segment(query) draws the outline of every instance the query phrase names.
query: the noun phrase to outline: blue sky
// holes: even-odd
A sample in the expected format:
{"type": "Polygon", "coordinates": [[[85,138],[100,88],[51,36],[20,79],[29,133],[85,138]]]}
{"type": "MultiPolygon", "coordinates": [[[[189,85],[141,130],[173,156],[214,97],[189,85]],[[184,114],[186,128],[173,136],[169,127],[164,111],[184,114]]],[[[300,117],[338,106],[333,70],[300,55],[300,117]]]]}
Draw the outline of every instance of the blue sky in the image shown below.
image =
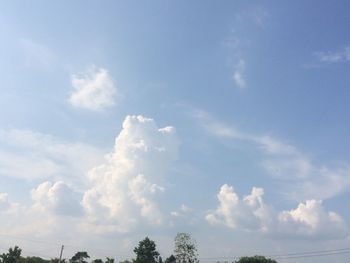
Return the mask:
{"type": "MultiPolygon", "coordinates": [[[[132,257],[133,246],[146,235],[155,240],[163,257],[169,256],[173,248],[173,239],[177,232],[189,232],[197,240],[200,258],[212,258],[258,254],[268,255],[345,248],[349,242],[350,155],[347,150],[350,146],[348,114],[350,46],[348,2],[304,1],[283,2],[233,1],[147,1],[92,1],[28,2],[12,1],[0,3],[0,69],[2,73],[0,124],[0,245],[2,249],[19,243],[27,254],[51,257],[57,256],[60,244],[66,244],[65,257],[80,249],[87,249],[94,257],[113,256],[119,259],[132,257]]],[[[332,255],[339,262],[346,262],[347,255],[332,255]]],[[[297,262],[310,262],[314,258],[304,258],[297,262]]],[[[330,257],[317,258],[325,263],[330,257]]]]}

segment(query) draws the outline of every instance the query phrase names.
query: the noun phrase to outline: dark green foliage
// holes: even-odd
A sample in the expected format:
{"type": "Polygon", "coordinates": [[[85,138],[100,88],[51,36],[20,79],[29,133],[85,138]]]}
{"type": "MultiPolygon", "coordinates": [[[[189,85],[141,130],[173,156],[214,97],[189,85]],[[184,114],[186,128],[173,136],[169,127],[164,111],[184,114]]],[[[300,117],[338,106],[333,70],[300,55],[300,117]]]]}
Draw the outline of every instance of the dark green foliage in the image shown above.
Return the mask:
{"type": "Polygon", "coordinates": [[[21,252],[22,250],[17,246],[13,247],[15,248],[9,248],[9,249],[8,253],[4,253],[1,255],[0,256],[0,262],[3,263],[18,263],[20,261],[21,257],[21,252]]]}
{"type": "Polygon", "coordinates": [[[176,259],[174,255],[172,255],[166,259],[164,263],[176,263],[176,259]]]}
{"type": "Polygon", "coordinates": [[[78,252],[70,259],[70,263],[87,263],[86,259],[90,257],[87,252],[83,251],[84,252],[78,252]]]}
{"type": "Polygon", "coordinates": [[[102,259],[95,259],[91,262],[94,263],[104,263],[102,259]]]}
{"type": "Polygon", "coordinates": [[[255,255],[257,256],[247,257],[242,257],[237,261],[234,262],[237,263],[276,263],[278,262],[272,259],[261,256],[255,255]]]}
{"type": "Polygon", "coordinates": [[[175,238],[175,247],[174,251],[176,260],[177,263],[194,263],[199,262],[197,258],[197,250],[195,240],[193,240],[189,234],[185,233],[178,233],[175,238]]]}
{"type": "Polygon", "coordinates": [[[106,259],[105,263],[114,263],[114,258],[106,257],[106,259]]]}
{"type": "Polygon", "coordinates": [[[156,246],[155,242],[146,237],[144,240],[140,241],[138,247],[135,247],[134,252],[136,254],[136,258],[133,263],[157,263],[158,261],[159,254],[157,250],[156,251],[156,246]]]}

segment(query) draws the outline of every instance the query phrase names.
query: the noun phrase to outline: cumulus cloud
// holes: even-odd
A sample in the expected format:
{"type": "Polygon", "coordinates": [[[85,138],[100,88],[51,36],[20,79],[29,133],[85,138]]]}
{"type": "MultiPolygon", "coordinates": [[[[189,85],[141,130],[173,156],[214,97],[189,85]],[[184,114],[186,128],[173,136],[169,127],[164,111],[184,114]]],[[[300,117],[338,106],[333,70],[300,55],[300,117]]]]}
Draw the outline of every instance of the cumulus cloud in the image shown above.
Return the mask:
{"type": "Polygon", "coordinates": [[[296,209],[288,211],[284,211],[280,212],[278,216],[279,228],[279,232],[297,236],[313,236],[321,238],[323,237],[330,238],[340,238],[348,236],[348,230],[342,218],[337,214],[333,212],[329,212],[322,206],[322,201],[312,200],[307,200],[306,202],[300,203],[296,209]]]}
{"type": "Polygon", "coordinates": [[[81,215],[83,211],[80,202],[81,196],[66,184],[61,181],[54,183],[48,181],[41,184],[36,188],[31,191],[31,195],[34,202],[34,207],[44,212],[51,212],[56,215],[65,215],[74,216],[81,215]]]}
{"type": "Polygon", "coordinates": [[[29,130],[10,129],[12,130],[0,130],[0,176],[20,178],[22,179],[57,178],[72,181],[82,177],[88,170],[103,159],[103,151],[93,146],[87,144],[76,142],[67,142],[50,135],[40,133],[29,130]],[[83,162],[76,160],[85,160],[83,162]]]}
{"type": "Polygon", "coordinates": [[[116,87],[112,78],[107,70],[103,68],[98,69],[93,65],[86,73],[80,74],[73,74],[71,77],[71,83],[74,89],[69,98],[69,102],[75,107],[82,108],[94,111],[100,111],[115,105],[116,101],[118,95],[116,87]]]}
{"type": "Polygon", "coordinates": [[[49,182],[45,182],[32,190],[32,204],[20,204],[11,202],[6,194],[0,194],[0,232],[5,235],[14,236],[12,237],[23,236],[38,237],[43,236],[47,237],[50,235],[59,233],[64,235],[77,234],[76,225],[77,227],[80,217],[76,216],[78,211],[82,212],[82,210],[74,206],[79,206],[79,197],[77,197],[73,194],[71,189],[62,182],[58,182],[53,184],[49,182]]]}
{"type": "Polygon", "coordinates": [[[308,199],[320,199],[324,200],[340,194],[349,189],[350,185],[350,167],[346,166],[329,167],[321,164],[316,164],[311,157],[290,143],[282,141],[279,139],[269,135],[263,135],[245,132],[217,120],[204,111],[197,110],[194,115],[204,129],[209,133],[217,137],[226,139],[242,141],[256,146],[261,151],[263,158],[261,162],[261,166],[269,175],[283,183],[280,191],[289,199],[299,201],[299,202],[308,199]]]}
{"type": "Polygon", "coordinates": [[[242,59],[240,59],[236,65],[234,69],[234,72],[232,77],[237,87],[242,89],[246,87],[246,82],[244,77],[245,71],[245,61],[242,59]]]}
{"type": "Polygon", "coordinates": [[[83,204],[88,216],[88,221],[86,226],[98,232],[125,232],[136,226],[141,219],[146,222],[152,225],[158,225],[162,223],[163,219],[163,215],[157,203],[156,197],[164,191],[162,185],[166,173],[172,162],[176,160],[178,153],[178,149],[179,143],[174,128],[169,126],[164,128],[158,128],[154,120],[140,116],[127,116],[123,123],[122,129],[116,139],[115,144],[114,151],[107,155],[105,163],[92,169],[89,173],[89,178],[92,186],[84,195],[83,204]]]}
{"type": "Polygon", "coordinates": [[[262,196],[264,192],[262,188],[253,188],[251,194],[246,196],[242,201],[235,192],[232,186],[225,184],[221,187],[217,197],[219,201],[219,205],[216,211],[210,212],[206,215],[207,221],[212,224],[217,224],[222,223],[227,226],[231,228],[238,228],[261,230],[267,228],[264,225],[265,214],[268,213],[269,208],[264,204],[262,200],[262,196]]]}
{"type": "MultiPolygon", "coordinates": [[[[163,186],[169,169],[178,156],[179,141],[174,128],[170,126],[159,128],[154,120],[140,116],[126,116],[121,131],[116,138],[113,151],[106,155],[101,154],[104,158],[86,173],[85,177],[79,177],[78,183],[69,181],[69,176],[63,176],[65,181],[56,181],[55,176],[33,188],[30,193],[31,201],[23,205],[15,204],[10,202],[7,194],[0,192],[0,232],[11,235],[32,236],[57,236],[63,230],[65,237],[89,235],[93,232],[107,234],[129,232],[139,226],[162,226],[168,217],[163,211],[159,198],[165,190],[163,186]]],[[[50,160],[58,169],[53,171],[58,173],[62,172],[60,165],[65,162],[67,153],[77,164],[81,160],[88,162],[84,155],[89,151],[89,147],[73,146],[53,137],[28,131],[15,130],[17,131],[2,131],[0,138],[4,151],[23,152],[28,151],[28,155],[38,155],[38,162],[42,158],[50,160]]],[[[19,178],[41,178],[31,174],[31,166],[21,168],[23,172],[27,170],[27,175],[19,178]]],[[[189,208],[182,206],[184,211],[189,208]]],[[[27,153],[22,158],[26,159],[27,153]]]]}
{"type": "Polygon", "coordinates": [[[316,239],[322,239],[343,238],[348,235],[348,229],[343,220],[339,215],[333,212],[329,212],[322,206],[322,201],[312,200],[308,200],[304,203],[299,203],[297,208],[287,211],[276,212],[271,206],[265,204],[263,200],[264,189],[253,187],[251,193],[240,200],[233,187],[226,184],[221,187],[217,196],[219,203],[217,210],[207,212],[206,219],[211,225],[221,224],[233,229],[241,229],[258,232],[262,234],[276,236],[301,238],[316,239]]]}

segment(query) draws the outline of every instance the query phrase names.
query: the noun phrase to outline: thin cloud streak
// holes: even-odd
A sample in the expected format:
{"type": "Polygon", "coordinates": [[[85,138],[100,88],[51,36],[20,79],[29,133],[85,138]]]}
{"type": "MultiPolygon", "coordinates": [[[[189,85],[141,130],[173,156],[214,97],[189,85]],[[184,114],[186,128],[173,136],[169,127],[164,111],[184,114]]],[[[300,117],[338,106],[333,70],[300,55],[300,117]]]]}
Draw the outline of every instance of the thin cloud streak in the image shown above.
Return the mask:
{"type": "Polygon", "coordinates": [[[312,198],[324,200],[336,196],[349,190],[350,186],[350,167],[346,166],[332,168],[325,165],[316,165],[310,156],[301,151],[295,146],[268,135],[260,135],[251,133],[247,133],[217,120],[208,113],[200,110],[195,110],[194,117],[202,127],[210,134],[216,137],[225,139],[242,141],[256,146],[261,152],[263,156],[263,160],[261,166],[265,172],[283,184],[283,192],[287,199],[300,201],[312,198]]]}

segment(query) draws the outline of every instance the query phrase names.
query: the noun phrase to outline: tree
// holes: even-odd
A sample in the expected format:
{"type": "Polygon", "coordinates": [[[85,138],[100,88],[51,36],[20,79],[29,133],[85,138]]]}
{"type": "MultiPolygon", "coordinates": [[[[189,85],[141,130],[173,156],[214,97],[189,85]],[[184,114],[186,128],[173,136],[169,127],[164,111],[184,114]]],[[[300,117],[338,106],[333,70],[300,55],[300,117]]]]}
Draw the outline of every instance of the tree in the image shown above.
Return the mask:
{"type": "Polygon", "coordinates": [[[196,243],[195,241],[189,234],[185,233],[178,233],[175,238],[175,247],[174,252],[176,260],[177,263],[195,263],[199,262],[197,258],[198,254],[197,253],[196,243]]]}
{"type": "Polygon", "coordinates": [[[8,253],[4,253],[1,255],[0,256],[0,262],[3,263],[18,263],[20,261],[21,257],[21,252],[22,250],[17,246],[13,247],[15,248],[9,248],[9,249],[8,253]]]}
{"type": "Polygon", "coordinates": [[[106,257],[106,259],[105,263],[114,263],[114,258],[106,257]]]}
{"type": "Polygon", "coordinates": [[[242,257],[237,261],[234,262],[237,263],[276,263],[278,262],[272,259],[268,258],[267,258],[263,256],[254,255],[256,256],[248,257],[242,257]]]}
{"type": "Polygon", "coordinates": [[[138,247],[135,247],[134,252],[136,254],[136,258],[133,263],[157,263],[158,261],[159,254],[157,250],[156,251],[156,246],[155,242],[146,237],[144,240],[140,241],[138,247]]]}
{"type": "Polygon", "coordinates": [[[86,259],[90,257],[87,252],[83,251],[84,252],[78,252],[70,259],[70,263],[87,263],[86,259]]]}
{"type": "Polygon", "coordinates": [[[104,263],[102,259],[95,259],[91,262],[94,263],[104,263]]]}
{"type": "Polygon", "coordinates": [[[166,259],[164,263],[176,263],[176,257],[175,259],[174,255],[169,256],[167,259],[166,259]]]}

